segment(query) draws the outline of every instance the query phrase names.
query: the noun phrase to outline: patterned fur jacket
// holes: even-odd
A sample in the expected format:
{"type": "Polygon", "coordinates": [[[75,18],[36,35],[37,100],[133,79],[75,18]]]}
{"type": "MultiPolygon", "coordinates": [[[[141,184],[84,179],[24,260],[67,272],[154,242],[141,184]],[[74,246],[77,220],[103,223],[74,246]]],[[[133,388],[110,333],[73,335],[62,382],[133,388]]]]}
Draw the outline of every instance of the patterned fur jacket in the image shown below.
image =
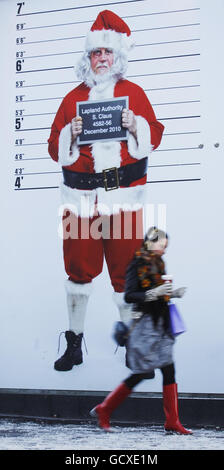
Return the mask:
{"type": "Polygon", "coordinates": [[[158,286],[163,283],[162,277],[165,273],[165,264],[161,256],[155,254],[151,251],[147,251],[142,248],[137,251],[134,258],[128,267],[126,272],[125,295],[125,301],[128,303],[134,303],[133,311],[151,315],[155,324],[161,316],[164,318],[164,325],[167,329],[169,325],[169,313],[168,302],[163,298],[154,301],[146,302],[145,299],[145,292],[158,286]]]}

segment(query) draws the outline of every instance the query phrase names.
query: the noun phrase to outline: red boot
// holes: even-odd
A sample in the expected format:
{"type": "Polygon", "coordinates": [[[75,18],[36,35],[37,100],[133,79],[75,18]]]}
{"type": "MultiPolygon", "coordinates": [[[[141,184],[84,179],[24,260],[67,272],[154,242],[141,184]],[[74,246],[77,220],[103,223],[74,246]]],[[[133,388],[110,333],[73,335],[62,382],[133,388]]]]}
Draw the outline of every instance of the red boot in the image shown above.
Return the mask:
{"type": "Polygon", "coordinates": [[[179,420],[178,405],[177,383],[174,383],[173,384],[167,385],[163,387],[163,403],[166,419],[164,427],[166,431],[173,431],[180,434],[192,434],[192,431],[185,429],[181,424],[179,420]]]}
{"type": "Polygon", "coordinates": [[[90,411],[90,415],[98,418],[98,425],[106,431],[111,431],[110,424],[110,418],[111,414],[126,398],[130,394],[132,390],[127,387],[125,383],[121,383],[117,388],[108,395],[102,403],[98,405],[90,411]]]}

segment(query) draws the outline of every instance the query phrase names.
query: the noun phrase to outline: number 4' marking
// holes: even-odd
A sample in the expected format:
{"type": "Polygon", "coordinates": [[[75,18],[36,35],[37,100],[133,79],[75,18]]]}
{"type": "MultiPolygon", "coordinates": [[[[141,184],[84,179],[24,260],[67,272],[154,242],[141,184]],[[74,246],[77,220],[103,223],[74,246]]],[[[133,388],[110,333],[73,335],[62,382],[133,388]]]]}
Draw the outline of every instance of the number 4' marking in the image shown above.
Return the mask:
{"type": "Polygon", "coordinates": [[[21,180],[24,178],[22,177],[17,177],[15,183],[15,187],[17,187],[19,189],[21,186],[21,180]]]}
{"type": "Polygon", "coordinates": [[[17,13],[17,14],[21,14],[20,13],[22,6],[24,6],[25,2],[20,2],[22,3],[17,3],[18,8],[17,13]]]}

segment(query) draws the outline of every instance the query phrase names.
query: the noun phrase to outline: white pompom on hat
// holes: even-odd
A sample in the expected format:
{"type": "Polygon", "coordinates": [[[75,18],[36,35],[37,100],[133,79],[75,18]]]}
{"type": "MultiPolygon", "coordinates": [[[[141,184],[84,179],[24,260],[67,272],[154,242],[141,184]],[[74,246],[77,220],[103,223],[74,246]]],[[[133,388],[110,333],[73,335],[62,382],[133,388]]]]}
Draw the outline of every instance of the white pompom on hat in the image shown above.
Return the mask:
{"type": "Polygon", "coordinates": [[[123,49],[126,53],[134,47],[134,43],[131,37],[131,32],[127,24],[117,15],[111,11],[105,10],[99,13],[88,34],[87,33],[85,48],[88,53],[95,49],[100,48],[110,48],[116,51],[123,49]]]}

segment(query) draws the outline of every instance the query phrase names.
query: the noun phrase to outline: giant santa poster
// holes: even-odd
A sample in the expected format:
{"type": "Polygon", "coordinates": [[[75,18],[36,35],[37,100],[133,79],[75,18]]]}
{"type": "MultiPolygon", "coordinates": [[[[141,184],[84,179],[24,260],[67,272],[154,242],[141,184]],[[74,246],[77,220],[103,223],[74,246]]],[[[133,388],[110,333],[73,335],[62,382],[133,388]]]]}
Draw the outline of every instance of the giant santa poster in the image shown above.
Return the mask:
{"type": "MultiPolygon", "coordinates": [[[[175,300],[186,323],[187,332],[176,339],[175,358],[179,388],[182,392],[201,393],[223,393],[223,385],[221,376],[223,344],[222,285],[222,264],[220,260],[223,228],[220,192],[222,188],[222,145],[221,93],[223,77],[222,64],[215,60],[213,52],[218,44],[219,14],[213,22],[214,13],[210,2],[196,0],[172,1],[108,1],[105,7],[85,1],[55,0],[17,2],[10,0],[1,2],[1,28],[5,45],[2,54],[1,92],[2,193],[1,268],[1,387],[5,389],[108,391],[131,373],[125,362],[125,347],[116,347],[112,334],[115,322],[129,317],[131,307],[124,302],[124,272],[148,228],[155,225],[168,232],[169,246],[164,257],[168,274],[172,274],[175,288],[187,286],[184,298],[175,300]],[[103,110],[98,120],[97,108],[92,112],[95,132],[91,131],[91,142],[78,143],[76,139],[80,130],[84,131],[81,120],[77,120],[77,103],[88,102],[113,104],[113,99],[128,97],[128,114],[120,110],[120,124],[112,125],[112,109],[103,110]],[[75,364],[65,370],[54,365],[64,354],[68,345],[68,331],[73,331],[78,350],[75,364]],[[120,127],[127,130],[126,139],[92,139],[93,135],[103,134],[102,129],[120,127]],[[103,29],[98,15],[104,10],[111,10],[121,21],[110,26],[111,16],[103,29]],[[216,73],[215,88],[213,80],[214,69],[216,73]]],[[[138,392],[161,392],[161,375],[158,369],[154,380],[142,382],[138,387],[138,392]]]]}

